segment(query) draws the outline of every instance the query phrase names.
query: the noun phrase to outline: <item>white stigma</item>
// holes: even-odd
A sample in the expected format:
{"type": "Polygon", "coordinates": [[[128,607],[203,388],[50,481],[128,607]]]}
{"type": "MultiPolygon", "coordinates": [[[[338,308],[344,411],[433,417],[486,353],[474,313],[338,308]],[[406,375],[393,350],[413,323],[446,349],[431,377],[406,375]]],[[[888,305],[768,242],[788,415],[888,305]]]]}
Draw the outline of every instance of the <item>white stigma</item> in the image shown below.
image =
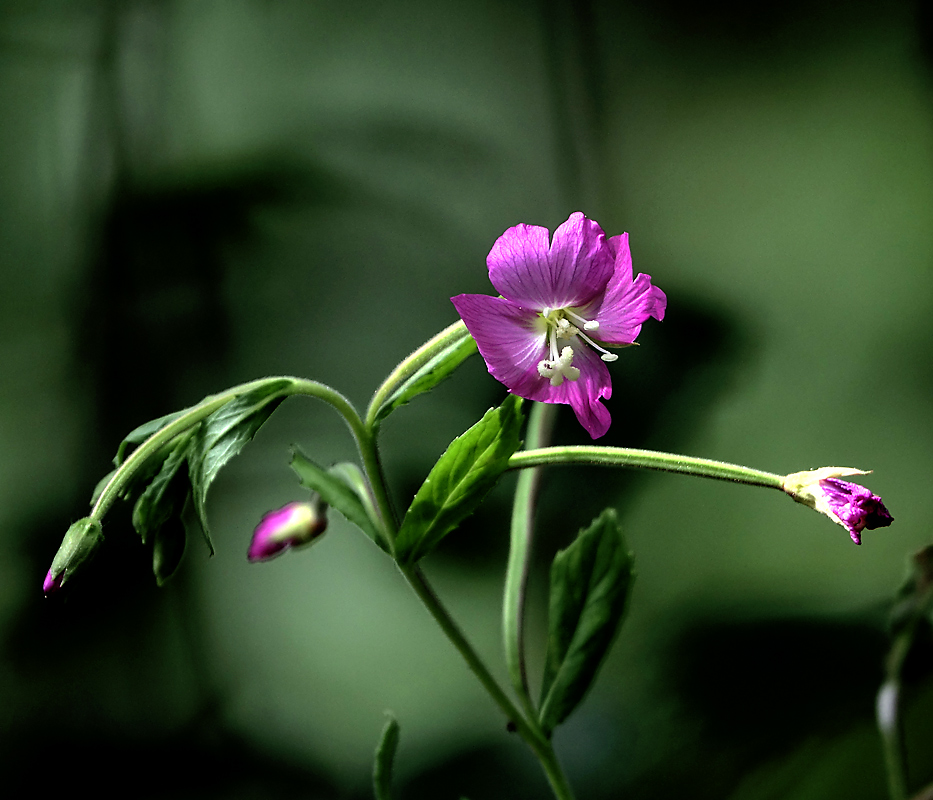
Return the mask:
{"type": "Polygon", "coordinates": [[[567,346],[562,349],[559,356],[555,358],[542,360],[538,365],[538,372],[541,377],[550,379],[551,386],[556,387],[560,386],[565,378],[571,381],[576,381],[580,375],[580,370],[572,365],[573,351],[571,347],[567,346]]]}

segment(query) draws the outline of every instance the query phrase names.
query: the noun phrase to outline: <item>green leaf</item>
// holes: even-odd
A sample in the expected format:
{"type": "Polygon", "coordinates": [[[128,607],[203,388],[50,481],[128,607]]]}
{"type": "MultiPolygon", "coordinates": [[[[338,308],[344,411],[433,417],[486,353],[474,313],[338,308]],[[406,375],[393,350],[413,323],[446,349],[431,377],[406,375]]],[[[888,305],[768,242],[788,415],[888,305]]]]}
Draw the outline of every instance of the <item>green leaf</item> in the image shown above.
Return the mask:
{"type": "Polygon", "coordinates": [[[633,576],[633,558],[628,549],[614,510],[607,509],[567,548],[556,555],[551,570],[548,647],[541,696],[540,722],[545,733],[549,733],[569,716],[589,689],[622,621],[633,576]]]}
{"type": "Polygon", "coordinates": [[[521,399],[511,394],[499,408],[489,410],[480,421],[454,440],[435,465],[416,494],[404,518],[396,543],[396,557],[400,563],[410,564],[425,556],[449,533],[474,511],[505,470],[510,457],[521,444],[519,437],[522,422],[521,399]]]}
{"type": "Polygon", "coordinates": [[[209,547],[213,553],[206,513],[206,497],[211,484],[221,469],[234,457],[239,454],[284,398],[292,384],[291,380],[284,379],[269,382],[245,394],[238,396],[215,411],[200,424],[188,459],[194,507],[209,547]]]}
{"type": "Polygon", "coordinates": [[[325,503],[341,512],[348,520],[356,525],[384,550],[389,549],[379,530],[366,483],[359,469],[355,464],[345,463],[338,464],[326,470],[310,460],[295,447],[290,465],[297,474],[302,485],[319,494],[325,503]]]}
{"type": "Polygon", "coordinates": [[[185,527],[180,519],[177,517],[170,520],[155,531],[153,538],[153,572],[160,587],[174,574],[181,562],[185,552],[187,536],[185,527]]]}
{"type": "Polygon", "coordinates": [[[477,351],[476,342],[465,329],[462,337],[454,341],[427,362],[404,381],[385,400],[376,413],[376,423],[380,422],[397,408],[408,403],[416,396],[429,391],[448,377],[467,358],[477,351]]]}
{"type": "Polygon", "coordinates": [[[120,444],[113,461],[115,467],[119,467],[123,462],[127,454],[126,451],[129,445],[139,445],[155,433],[188,411],[190,409],[183,409],[142,424],[129,433],[120,444]]]}
{"type": "Polygon", "coordinates": [[[388,718],[382,732],[375,754],[373,777],[374,793],[376,800],[391,800],[391,783],[395,756],[399,742],[400,734],[399,724],[391,712],[386,712],[388,718]]]}
{"type": "Polygon", "coordinates": [[[195,431],[191,430],[172,441],[172,448],[162,462],[161,466],[148,485],[138,498],[133,508],[132,523],[144,543],[168,521],[179,514],[189,492],[189,483],[186,470],[182,470],[192,449],[195,431]]]}

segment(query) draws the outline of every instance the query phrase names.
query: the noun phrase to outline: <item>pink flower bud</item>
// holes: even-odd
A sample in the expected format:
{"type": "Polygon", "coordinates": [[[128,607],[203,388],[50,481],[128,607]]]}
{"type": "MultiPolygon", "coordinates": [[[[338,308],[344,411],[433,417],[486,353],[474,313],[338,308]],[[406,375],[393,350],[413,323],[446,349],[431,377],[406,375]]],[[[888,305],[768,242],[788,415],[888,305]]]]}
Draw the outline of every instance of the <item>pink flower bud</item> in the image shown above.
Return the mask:
{"type": "Polygon", "coordinates": [[[43,584],[43,592],[48,595],[57,591],[83,563],[93,556],[103,539],[100,522],[96,518],[88,517],[73,523],[67,531],[60,547],[54,558],[43,584]]]}
{"type": "Polygon", "coordinates": [[[252,562],[269,560],[290,548],[306,545],[315,541],[325,532],[327,525],[326,506],[318,497],[310,502],[294,502],[264,515],[255,530],[248,551],[248,560],[252,562]]]}
{"type": "Polygon", "coordinates": [[[869,474],[865,471],[848,468],[828,467],[816,470],[794,473],[785,477],[783,487],[785,492],[801,503],[815,509],[846,529],[855,544],[861,544],[861,532],[866,529],[870,530],[891,525],[893,519],[880,498],[864,487],[838,478],[844,476],[869,474]]]}

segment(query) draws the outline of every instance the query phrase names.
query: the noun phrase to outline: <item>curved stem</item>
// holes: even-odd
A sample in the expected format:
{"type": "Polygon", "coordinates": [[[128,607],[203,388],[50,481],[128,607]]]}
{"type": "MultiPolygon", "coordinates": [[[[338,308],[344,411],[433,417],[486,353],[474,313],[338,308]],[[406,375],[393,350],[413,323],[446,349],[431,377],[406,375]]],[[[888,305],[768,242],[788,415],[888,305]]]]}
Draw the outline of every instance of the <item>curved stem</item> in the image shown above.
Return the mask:
{"type": "Polygon", "coordinates": [[[292,385],[282,392],[286,395],[301,394],[316,397],[329,403],[343,416],[363,453],[362,442],[368,435],[357,412],[347,398],[330,387],[315,381],[284,376],[259,379],[236,386],[220,394],[209,396],[154,433],[137,447],[118,468],[103,489],[92,509],[90,517],[98,520],[102,519],[113,503],[125,490],[140,468],[165,445],[173,439],[196,425],[229,402],[242,395],[273,382],[288,380],[292,385]]]}
{"type": "Polygon", "coordinates": [[[459,339],[470,336],[463,321],[459,320],[441,331],[409,355],[394,369],[375,393],[368,408],[365,419],[366,428],[372,430],[375,426],[379,410],[390,395],[407,379],[439,352],[459,339]]]}
{"type": "MultiPolygon", "coordinates": [[[[529,716],[535,719],[536,710],[530,694],[525,663],[524,642],[524,609],[528,574],[530,565],[535,504],[541,475],[540,467],[521,471],[516,486],[510,530],[510,546],[503,603],[503,628],[506,662],[513,687],[529,716]]],[[[536,402],[532,407],[526,433],[526,441],[529,448],[539,448],[547,442],[553,422],[555,406],[536,402]]]]}
{"type": "Polygon", "coordinates": [[[406,567],[399,565],[401,572],[424,605],[496,704],[514,726],[516,731],[529,746],[540,762],[558,800],[573,800],[573,793],[560,766],[549,740],[542,735],[536,724],[525,717],[500,686],[428,583],[418,566],[406,567]]]}
{"type": "Polygon", "coordinates": [[[602,466],[639,468],[685,474],[770,488],[782,489],[784,476],[725,462],[648,450],[583,445],[552,447],[522,451],[514,454],[509,460],[508,469],[516,469],[561,464],[586,464],[602,466]]]}

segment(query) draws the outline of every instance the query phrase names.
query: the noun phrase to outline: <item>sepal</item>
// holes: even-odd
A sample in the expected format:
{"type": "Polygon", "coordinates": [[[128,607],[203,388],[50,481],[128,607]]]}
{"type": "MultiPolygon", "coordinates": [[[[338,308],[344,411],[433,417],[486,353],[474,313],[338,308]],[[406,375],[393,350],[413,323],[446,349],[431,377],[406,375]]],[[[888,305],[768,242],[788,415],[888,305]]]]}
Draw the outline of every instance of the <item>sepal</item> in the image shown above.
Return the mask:
{"type": "Polygon", "coordinates": [[[87,517],[72,524],[66,533],[43,583],[43,591],[47,596],[57,591],[83,563],[93,556],[103,539],[100,521],[95,518],[87,517]]]}

